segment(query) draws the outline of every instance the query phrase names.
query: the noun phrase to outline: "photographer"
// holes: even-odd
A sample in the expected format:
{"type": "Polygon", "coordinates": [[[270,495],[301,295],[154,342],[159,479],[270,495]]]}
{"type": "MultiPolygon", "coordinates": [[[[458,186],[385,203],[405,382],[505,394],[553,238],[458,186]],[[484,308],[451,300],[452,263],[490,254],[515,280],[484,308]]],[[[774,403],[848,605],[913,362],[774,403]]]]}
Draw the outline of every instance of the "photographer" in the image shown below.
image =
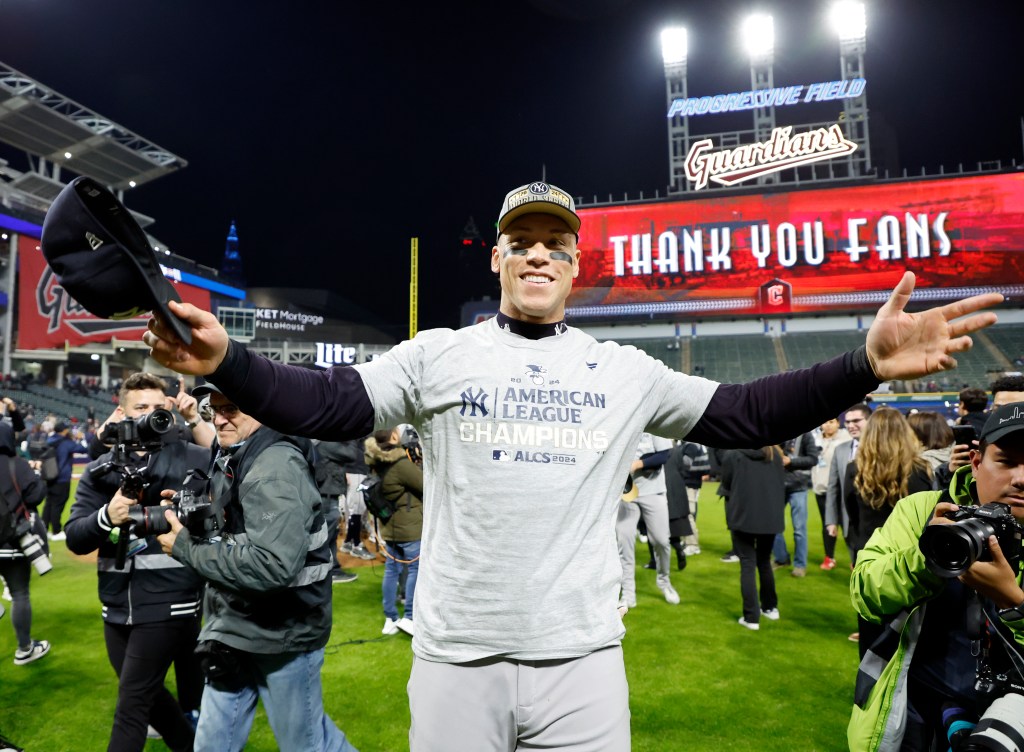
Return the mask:
{"type": "Polygon", "coordinates": [[[221,537],[212,540],[199,538],[186,529],[170,509],[164,514],[172,530],[158,538],[163,550],[207,580],[201,647],[207,679],[195,741],[195,752],[232,752],[245,746],[258,702],[261,698],[280,750],[356,752],[323,709],[321,670],[332,623],[331,557],[326,523],[313,471],[313,449],[310,441],[282,435],[243,412],[209,383],[194,388],[193,397],[209,394],[219,446],[210,481],[211,499],[224,518],[221,537]]]}
{"type": "MultiPolygon", "coordinates": [[[[971,464],[956,471],[948,490],[915,493],[900,500],[883,526],[875,532],[858,555],[850,586],[854,607],[867,621],[889,623],[863,659],[857,681],[856,702],[848,729],[850,750],[928,750],[949,747],[943,718],[969,716],[987,718],[994,700],[1007,692],[1023,692],[1024,592],[1019,583],[1020,542],[1017,524],[1024,520],[1024,403],[1015,403],[992,411],[981,432],[979,448],[971,452],[971,464]],[[955,522],[946,516],[953,513],[968,519],[955,522]],[[973,554],[957,561],[960,550],[973,554]],[[996,502],[1006,507],[978,507],[996,502]],[[990,508],[996,518],[982,517],[990,508]]],[[[1023,714],[1015,712],[1016,733],[1021,733],[1023,714]]],[[[989,733],[983,720],[974,733],[989,733]]]]}
{"type": "Polygon", "coordinates": [[[45,494],[45,484],[33,471],[26,460],[16,456],[14,430],[5,422],[0,422],[0,455],[6,460],[0,468],[0,492],[3,496],[0,510],[7,508],[8,519],[0,521],[0,530],[10,531],[10,535],[0,535],[0,575],[7,584],[12,598],[11,620],[18,646],[14,658],[15,665],[25,665],[42,657],[51,649],[48,641],[33,640],[31,636],[32,611],[29,588],[32,564],[39,561],[36,565],[41,575],[50,568],[45,552],[45,528],[34,512],[45,494]]]}
{"type": "Polygon", "coordinates": [[[98,550],[99,597],[103,605],[104,634],[109,659],[119,678],[119,694],[108,750],[141,750],[146,742],[147,724],[152,724],[172,750],[190,749],[195,731],[183,712],[198,708],[202,685],[198,662],[193,654],[199,630],[200,577],[162,552],[155,538],[129,528],[129,507],[160,505],[162,489],[179,489],[191,469],[209,467],[210,451],[181,439],[173,430],[155,436],[144,435],[143,426],[158,430],[148,418],[165,406],[165,380],[142,371],[126,378],[119,393],[123,421],[108,423],[102,435],[115,446],[85,468],[66,527],[68,549],[80,555],[98,550]],[[140,473],[147,485],[139,498],[130,498],[121,493],[125,473],[140,473]],[[163,684],[170,662],[175,661],[180,705],[163,684]],[[131,536],[123,568],[116,567],[121,536],[131,536]],[[138,431],[138,442],[122,441],[133,427],[138,431]]]}
{"type": "MultiPolygon", "coordinates": [[[[175,429],[182,440],[189,441],[206,448],[211,448],[216,434],[210,422],[201,415],[198,401],[185,390],[185,379],[179,376],[177,384],[179,390],[175,396],[165,396],[163,408],[170,411],[176,411],[184,421],[185,427],[175,424],[175,429]]],[[[99,425],[87,443],[90,459],[95,460],[109,451],[109,447],[100,439],[109,424],[120,422],[126,417],[120,403],[103,423],[99,425]]]]}

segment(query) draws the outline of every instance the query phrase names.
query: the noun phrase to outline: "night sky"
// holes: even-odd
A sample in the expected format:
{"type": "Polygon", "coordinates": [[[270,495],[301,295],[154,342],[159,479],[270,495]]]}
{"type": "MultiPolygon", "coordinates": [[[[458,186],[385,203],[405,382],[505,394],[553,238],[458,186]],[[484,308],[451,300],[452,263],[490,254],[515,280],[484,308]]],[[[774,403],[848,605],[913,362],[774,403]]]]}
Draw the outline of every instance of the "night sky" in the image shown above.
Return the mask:
{"type": "MultiPolygon", "coordinates": [[[[468,295],[458,273],[459,238],[470,215],[488,242],[505,192],[542,176],[579,197],[664,192],[668,177],[664,82],[658,33],[669,22],[689,27],[689,94],[698,96],[750,89],[749,65],[739,46],[738,23],[755,4],[734,2],[654,2],[647,0],[532,0],[525,2],[362,3],[165,0],[0,0],[0,60],[186,159],[190,166],[126,195],[126,204],[158,220],[149,230],[180,254],[219,268],[229,223],[236,221],[249,286],[330,287],[394,324],[399,333],[406,327],[409,237],[421,238],[421,327],[458,325],[458,306],[468,295]]],[[[1024,47],[1019,40],[1024,7],[1020,2],[868,1],[867,95],[871,118],[894,128],[901,164],[912,172],[994,159],[1022,161],[1024,47]]],[[[778,0],[755,6],[776,18],[776,86],[839,79],[838,44],[824,21],[829,2],[778,0]]],[[[706,121],[711,129],[750,128],[750,115],[736,125],[706,121]]]]}

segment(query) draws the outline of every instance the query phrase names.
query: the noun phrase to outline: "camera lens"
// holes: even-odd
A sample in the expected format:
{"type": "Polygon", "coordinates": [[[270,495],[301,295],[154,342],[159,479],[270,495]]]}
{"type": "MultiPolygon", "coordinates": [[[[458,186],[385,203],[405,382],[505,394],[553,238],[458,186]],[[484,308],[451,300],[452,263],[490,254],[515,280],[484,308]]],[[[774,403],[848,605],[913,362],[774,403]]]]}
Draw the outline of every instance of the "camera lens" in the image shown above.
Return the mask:
{"type": "Polygon", "coordinates": [[[173,414],[164,409],[157,409],[148,415],[147,426],[153,433],[162,434],[169,431],[174,421],[173,414]]]}
{"type": "Polygon", "coordinates": [[[949,525],[930,525],[926,527],[920,539],[919,546],[931,571],[942,578],[952,578],[960,576],[983,554],[987,546],[987,538],[995,532],[986,521],[972,518],[949,525]]]}

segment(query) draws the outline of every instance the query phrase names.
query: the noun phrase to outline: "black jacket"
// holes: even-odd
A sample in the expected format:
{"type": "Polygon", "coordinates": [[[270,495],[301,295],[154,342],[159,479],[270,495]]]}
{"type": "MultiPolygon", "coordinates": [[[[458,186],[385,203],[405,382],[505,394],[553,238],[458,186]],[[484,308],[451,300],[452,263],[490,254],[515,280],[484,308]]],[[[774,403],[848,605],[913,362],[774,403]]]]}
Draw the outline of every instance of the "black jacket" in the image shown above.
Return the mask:
{"type": "Polygon", "coordinates": [[[315,478],[321,496],[333,498],[346,494],[348,487],[346,472],[343,466],[345,446],[343,442],[314,441],[315,462],[314,466],[315,478]]]}
{"type": "MultiPolygon", "coordinates": [[[[6,422],[0,421],[0,492],[12,499],[20,493],[20,498],[29,512],[34,512],[46,494],[46,485],[23,458],[16,456],[14,433],[12,426],[6,422]]],[[[24,557],[15,539],[0,542],[0,560],[24,557]]],[[[45,531],[37,524],[34,529],[45,539],[45,531]]]]}
{"type": "Polygon", "coordinates": [[[808,431],[796,439],[785,442],[783,449],[790,459],[790,463],[785,467],[786,473],[786,493],[810,489],[811,484],[811,469],[816,466],[822,449],[816,443],[812,434],[808,431]]]}
{"type": "Polygon", "coordinates": [[[690,464],[686,451],[687,447],[700,447],[700,445],[684,442],[673,447],[664,466],[664,474],[669,513],[669,518],[673,520],[688,516],[689,512],[689,502],[687,492],[687,486],[688,468],[690,464]]]}
{"type": "MultiPolygon", "coordinates": [[[[199,611],[202,582],[195,572],[163,553],[154,536],[146,537],[146,548],[127,559],[123,570],[115,569],[116,545],[109,537],[112,528],[105,509],[120,485],[121,479],[117,470],[102,474],[96,471],[113,457],[108,452],[88,465],[82,476],[65,530],[68,548],[74,553],[85,554],[98,550],[98,585],[104,620],[114,624],[134,624],[158,622],[173,618],[194,617],[199,611]]],[[[147,506],[160,505],[160,490],[179,490],[188,471],[195,468],[206,471],[210,462],[210,450],[191,443],[178,442],[169,444],[143,458],[136,458],[151,480],[143,495],[142,503],[147,506]]]]}
{"type": "Polygon", "coordinates": [[[761,449],[740,449],[726,451],[722,458],[722,472],[721,485],[727,494],[726,511],[727,526],[730,530],[752,534],[776,534],[784,531],[785,485],[785,474],[781,457],[777,452],[772,454],[769,461],[761,449]]]}

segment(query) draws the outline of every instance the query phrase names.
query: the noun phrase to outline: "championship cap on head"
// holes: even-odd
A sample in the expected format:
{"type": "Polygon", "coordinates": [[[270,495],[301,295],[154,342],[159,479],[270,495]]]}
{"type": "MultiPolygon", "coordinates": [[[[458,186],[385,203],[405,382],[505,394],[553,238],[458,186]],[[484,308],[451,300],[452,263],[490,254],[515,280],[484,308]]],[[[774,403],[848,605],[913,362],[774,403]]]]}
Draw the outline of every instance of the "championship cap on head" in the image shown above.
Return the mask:
{"type": "Polygon", "coordinates": [[[133,318],[147,311],[157,312],[183,342],[191,345],[191,331],[187,324],[171,313],[167,304],[181,299],[171,283],[166,279],[144,232],[121,202],[107,189],[91,178],[78,177],[62,189],[44,218],[41,242],[42,252],[66,292],[91,313],[102,318],[115,319],[133,318]]]}
{"type": "Polygon", "coordinates": [[[511,222],[521,215],[532,213],[542,213],[554,215],[564,220],[573,232],[578,235],[582,220],[575,212],[575,205],[572,197],[560,189],[553,185],[538,181],[515,189],[506,195],[498,220],[498,235],[500,236],[511,222]]]}
{"type": "Polygon", "coordinates": [[[1017,402],[1001,406],[991,411],[981,431],[980,439],[988,443],[994,443],[1007,436],[1018,431],[1024,431],[1024,402],[1017,402]]]}

